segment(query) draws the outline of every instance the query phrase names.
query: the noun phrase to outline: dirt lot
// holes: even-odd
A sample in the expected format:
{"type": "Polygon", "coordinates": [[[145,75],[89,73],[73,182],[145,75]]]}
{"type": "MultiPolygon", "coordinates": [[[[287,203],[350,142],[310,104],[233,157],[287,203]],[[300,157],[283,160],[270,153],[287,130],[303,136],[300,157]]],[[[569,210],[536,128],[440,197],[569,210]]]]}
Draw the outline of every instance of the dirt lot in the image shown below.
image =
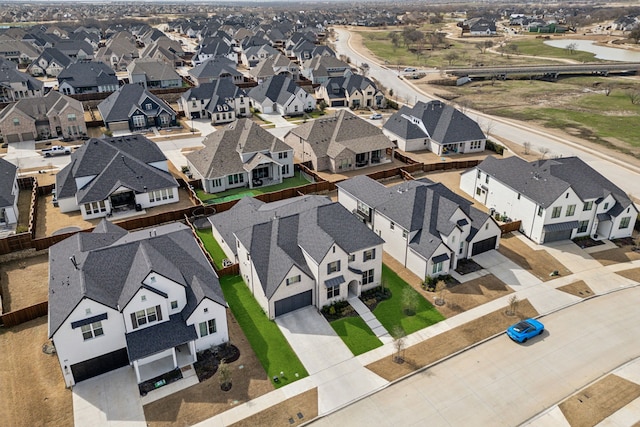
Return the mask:
{"type": "Polygon", "coordinates": [[[559,407],[569,423],[573,427],[589,427],[594,426],[603,420],[640,396],[640,385],[612,374],[610,374],[570,398],[559,405],[559,407]]]}
{"type": "Polygon", "coordinates": [[[507,307],[488,314],[466,324],[462,325],[408,348],[404,352],[404,363],[400,364],[393,361],[391,357],[384,358],[367,366],[367,368],[389,381],[392,381],[443,358],[472,344],[480,341],[493,335],[504,331],[510,325],[519,320],[539,315],[527,299],[519,302],[516,316],[507,316],[506,311],[507,307]]]}
{"type": "Polygon", "coordinates": [[[4,262],[0,264],[0,283],[2,294],[2,312],[14,311],[26,307],[40,303],[48,300],[48,254],[45,252],[38,256],[16,260],[4,262]]]}
{"type": "Polygon", "coordinates": [[[558,288],[557,289],[565,292],[582,298],[586,298],[595,294],[588,285],[583,281],[581,280],[558,288]]]}
{"type": "Polygon", "coordinates": [[[510,259],[524,269],[543,281],[548,281],[556,278],[559,276],[550,276],[550,273],[557,270],[560,276],[565,276],[573,273],[543,249],[539,250],[534,250],[510,232],[501,238],[500,243],[499,252],[510,259]]]}
{"type": "MultiPolygon", "coordinates": [[[[36,237],[43,237],[52,235],[55,232],[64,228],[73,227],[80,229],[88,229],[93,227],[100,222],[100,219],[86,220],[83,219],[80,211],[68,213],[61,213],[59,208],[53,206],[52,199],[52,195],[41,197],[38,198],[38,215],[36,223],[36,237]]],[[[188,196],[186,190],[179,188],[179,202],[146,209],[146,215],[153,215],[161,213],[185,208],[193,205],[188,196]]]]}
{"type": "Polygon", "coordinates": [[[192,425],[225,411],[238,404],[243,403],[262,395],[274,389],[263,368],[234,318],[232,314],[228,311],[228,319],[230,342],[239,348],[241,356],[237,361],[229,365],[232,375],[233,388],[228,392],[221,391],[217,373],[207,380],[180,392],[174,394],[145,406],[144,411],[148,426],[156,427],[192,425]]]}
{"type": "Polygon", "coordinates": [[[317,387],[282,402],[243,420],[233,424],[229,427],[277,426],[295,426],[313,419],[318,416],[318,398],[317,387]]]}
{"type": "Polygon", "coordinates": [[[48,426],[56,427],[73,426],[72,397],[71,391],[65,388],[60,366],[56,356],[42,353],[42,346],[47,340],[47,317],[43,317],[9,329],[0,328],[0,351],[2,358],[0,365],[0,394],[2,401],[0,408],[0,423],[5,426],[19,427],[48,426]]]}

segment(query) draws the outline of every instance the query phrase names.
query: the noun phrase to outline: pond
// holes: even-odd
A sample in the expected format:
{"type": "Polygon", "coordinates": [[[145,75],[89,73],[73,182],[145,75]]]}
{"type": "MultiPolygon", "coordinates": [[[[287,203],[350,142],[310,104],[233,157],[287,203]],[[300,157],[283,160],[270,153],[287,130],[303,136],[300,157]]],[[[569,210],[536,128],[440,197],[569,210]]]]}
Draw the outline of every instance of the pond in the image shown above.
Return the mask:
{"type": "Polygon", "coordinates": [[[576,46],[576,50],[594,53],[597,59],[613,61],[634,62],[640,62],[640,51],[632,51],[619,48],[596,45],[594,41],[588,40],[556,39],[558,40],[552,40],[544,41],[544,44],[554,47],[566,49],[567,45],[574,43],[576,46]]]}

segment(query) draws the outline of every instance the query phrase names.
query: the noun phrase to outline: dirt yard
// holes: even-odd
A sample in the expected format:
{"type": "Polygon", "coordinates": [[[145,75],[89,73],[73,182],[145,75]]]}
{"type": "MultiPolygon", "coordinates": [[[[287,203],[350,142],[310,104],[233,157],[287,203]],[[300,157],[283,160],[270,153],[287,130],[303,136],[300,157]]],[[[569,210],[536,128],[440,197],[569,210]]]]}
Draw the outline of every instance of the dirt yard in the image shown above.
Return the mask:
{"type": "Polygon", "coordinates": [[[37,256],[16,260],[4,262],[0,263],[0,283],[2,294],[2,311],[5,312],[13,311],[43,302],[48,300],[48,254],[45,252],[37,256]]]}
{"type": "MultiPolygon", "coordinates": [[[[629,238],[625,239],[617,239],[613,242],[619,247],[613,249],[592,253],[591,256],[605,266],[619,263],[623,263],[638,260],[640,259],[640,252],[632,250],[635,246],[633,239],[629,238]]],[[[634,238],[638,241],[638,236],[636,232],[634,238]]]]}
{"type": "Polygon", "coordinates": [[[574,282],[570,284],[557,288],[557,289],[565,292],[582,298],[586,298],[594,295],[594,293],[588,285],[584,281],[580,280],[581,281],[574,282]]]}
{"type": "Polygon", "coordinates": [[[620,271],[619,271],[615,274],[617,274],[624,277],[634,281],[640,283],[640,268],[636,268],[632,269],[620,271]]]}
{"type": "Polygon", "coordinates": [[[559,405],[559,407],[569,423],[573,427],[591,427],[596,425],[606,418],[631,402],[640,396],[640,385],[612,374],[610,374],[595,383],[587,388],[577,393],[559,405]]]}
{"type": "Polygon", "coordinates": [[[0,351],[2,355],[2,363],[0,363],[0,394],[2,401],[0,408],[0,423],[5,426],[20,427],[47,426],[56,427],[73,426],[72,397],[71,391],[65,387],[57,357],[42,352],[42,346],[47,340],[47,317],[42,317],[12,328],[0,328],[0,351]]]}
{"type": "Polygon", "coordinates": [[[218,374],[196,385],[145,406],[144,409],[147,425],[151,427],[185,426],[195,424],[229,409],[234,406],[248,401],[264,394],[274,389],[263,368],[234,318],[229,311],[228,319],[230,342],[240,350],[240,358],[229,365],[232,375],[232,389],[228,392],[221,391],[218,374]]]}
{"type": "Polygon", "coordinates": [[[367,366],[367,368],[389,381],[392,381],[443,358],[470,345],[478,342],[493,335],[504,331],[510,325],[521,319],[538,316],[537,312],[527,299],[519,302],[516,316],[510,316],[506,314],[507,307],[488,314],[470,322],[447,331],[406,349],[404,353],[404,363],[398,364],[389,357],[379,360],[367,366]]]}
{"type": "Polygon", "coordinates": [[[510,232],[501,238],[500,243],[499,252],[541,280],[546,281],[552,280],[560,276],[565,276],[573,273],[543,249],[539,250],[534,250],[510,232]],[[554,271],[558,271],[559,276],[553,276],[549,275],[554,271]]]}
{"type": "Polygon", "coordinates": [[[315,418],[318,414],[318,395],[317,388],[314,388],[284,401],[243,420],[230,425],[230,427],[276,426],[292,426],[299,425],[315,418]]]}

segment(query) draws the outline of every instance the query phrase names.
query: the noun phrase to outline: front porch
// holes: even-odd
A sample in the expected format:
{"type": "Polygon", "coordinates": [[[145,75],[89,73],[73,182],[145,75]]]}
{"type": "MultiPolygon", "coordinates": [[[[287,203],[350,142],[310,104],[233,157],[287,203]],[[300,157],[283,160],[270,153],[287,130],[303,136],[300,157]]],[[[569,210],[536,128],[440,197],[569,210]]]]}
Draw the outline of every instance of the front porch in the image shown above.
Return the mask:
{"type": "Polygon", "coordinates": [[[375,150],[370,152],[356,154],[355,165],[356,168],[361,168],[370,166],[383,164],[391,162],[391,159],[387,158],[385,150],[375,150]]]}
{"type": "Polygon", "coordinates": [[[146,381],[178,368],[181,368],[192,365],[197,359],[195,351],[195,342],[182,344],[169,350],[166,356],[148,363],[144,363],[144,359],[135,360],[133,364],[138,383],[146,381]]]}

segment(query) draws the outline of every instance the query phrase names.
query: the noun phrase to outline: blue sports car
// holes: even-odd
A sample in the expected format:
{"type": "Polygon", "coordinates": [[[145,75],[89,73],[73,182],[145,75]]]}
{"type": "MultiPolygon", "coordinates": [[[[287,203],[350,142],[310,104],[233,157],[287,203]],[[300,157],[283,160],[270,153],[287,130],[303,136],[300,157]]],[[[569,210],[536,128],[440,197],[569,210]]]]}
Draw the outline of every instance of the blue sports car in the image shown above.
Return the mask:
{"type": "Polygon", "coordinates": [[[513,340],[520,343],[526,342],[528,339],[541,334],[544,330],[544,325],[540,322],[534,319],[530,318],[522,321],[509,327],[506,332],[509,337],[513,340]]]}

